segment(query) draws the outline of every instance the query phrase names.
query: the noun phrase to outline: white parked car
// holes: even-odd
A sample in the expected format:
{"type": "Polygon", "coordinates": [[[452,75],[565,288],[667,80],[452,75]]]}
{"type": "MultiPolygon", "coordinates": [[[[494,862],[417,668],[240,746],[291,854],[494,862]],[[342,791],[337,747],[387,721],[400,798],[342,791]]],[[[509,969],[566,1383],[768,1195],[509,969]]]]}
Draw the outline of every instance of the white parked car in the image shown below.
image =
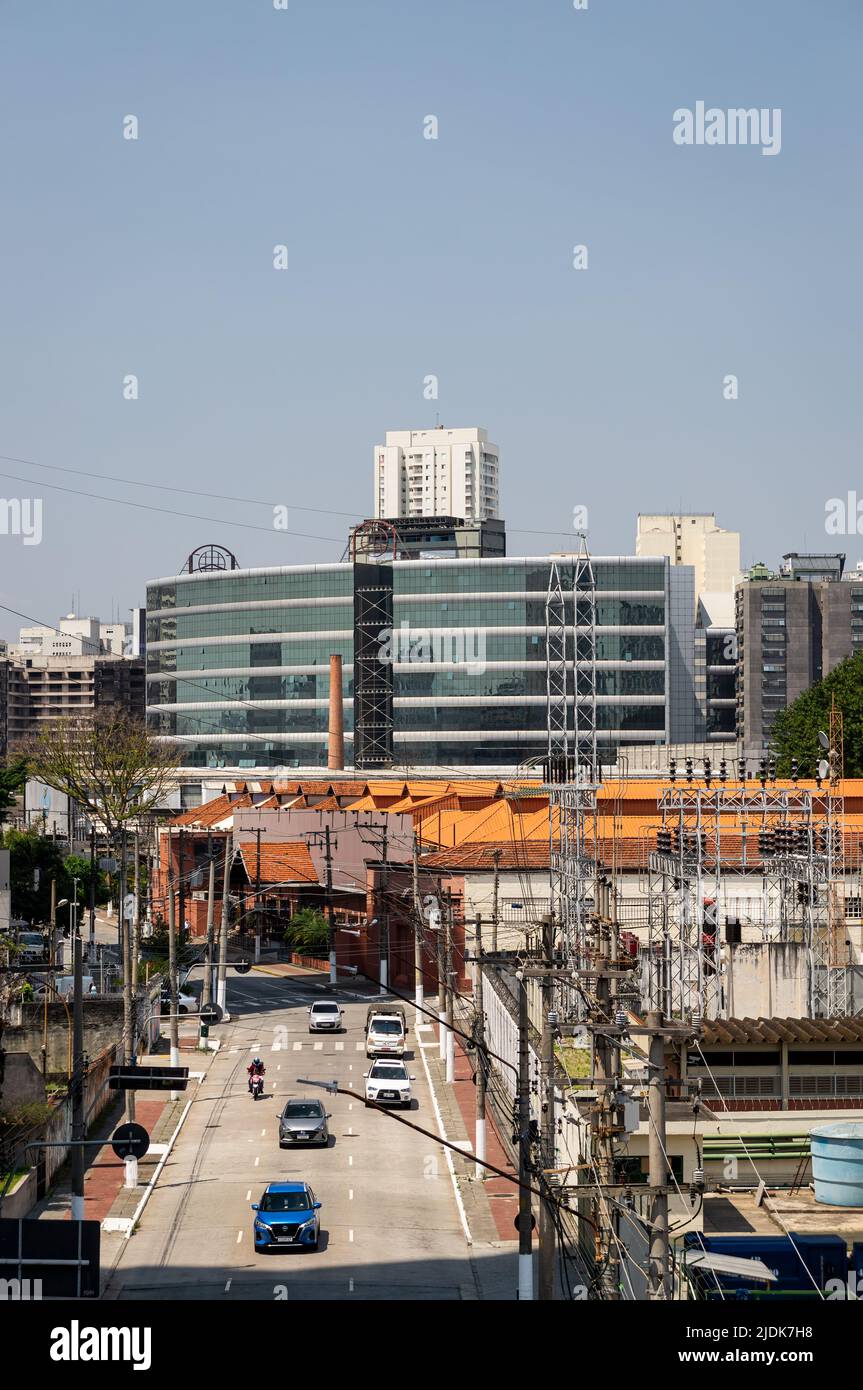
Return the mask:
{"type": "Polygon", "coordinates": [[[342,1030],[343,1009],[334,1001],[328,1000],[320,1000],[309,1006],[308,1032],[321,1031],[337,1032],[342,1030]]]}
{"type": "Polygon", "coordinates": [[[412,1098],[410,1082],[417,1078],[408,1074],[404,1062],[396,1060],[375,1060],[370,1071],[364,1074],[366,1100],[375,1100],[379,1104],[403,1105],[410,1107],[412,1098]]]}
{"type": "MultiPolygon", "coordinates": [[[[195,995],[179,989],[177,1010],[178,1014],[198,1013],[198,1001],[195,995]]],[[[171,998],[169,990],[163,990],[161,997],[161,1010],[163,1014],[171,1014],[171,998]]]]}

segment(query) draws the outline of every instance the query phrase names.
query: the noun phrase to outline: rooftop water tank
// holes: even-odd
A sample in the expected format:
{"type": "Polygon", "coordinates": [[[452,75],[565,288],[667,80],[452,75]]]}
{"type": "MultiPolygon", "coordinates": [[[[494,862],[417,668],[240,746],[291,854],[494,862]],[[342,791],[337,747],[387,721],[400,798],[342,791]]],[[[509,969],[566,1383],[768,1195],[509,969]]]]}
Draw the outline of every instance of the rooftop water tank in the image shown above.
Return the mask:
{"type": "Polygon", "coordinates": [[[813,1129],[810,1135],[812,1167],[816,1200],[824,1204],[846,1207],[863,1207],[863,1122],[838,1122],[813,1129]]]}

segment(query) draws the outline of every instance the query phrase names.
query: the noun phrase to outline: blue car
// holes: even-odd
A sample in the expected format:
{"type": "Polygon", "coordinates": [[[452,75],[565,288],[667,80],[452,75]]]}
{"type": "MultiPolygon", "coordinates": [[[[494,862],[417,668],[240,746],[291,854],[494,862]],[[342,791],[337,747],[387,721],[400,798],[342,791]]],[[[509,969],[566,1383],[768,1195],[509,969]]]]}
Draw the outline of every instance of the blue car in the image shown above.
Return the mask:
{"type": "Polygon", "coordinates": [[[252,1204],[252,1210],[256,1213],[253,1230],[254,1248],[260,1252],[275,1248],[301,1248],[317,1250],[320,1236],[320,1221],[318,1213],[321,1207],[309,1185],[304,1182],[276,1182],[268,1185],[261,1196],[260,1202],[252,1204]]]}

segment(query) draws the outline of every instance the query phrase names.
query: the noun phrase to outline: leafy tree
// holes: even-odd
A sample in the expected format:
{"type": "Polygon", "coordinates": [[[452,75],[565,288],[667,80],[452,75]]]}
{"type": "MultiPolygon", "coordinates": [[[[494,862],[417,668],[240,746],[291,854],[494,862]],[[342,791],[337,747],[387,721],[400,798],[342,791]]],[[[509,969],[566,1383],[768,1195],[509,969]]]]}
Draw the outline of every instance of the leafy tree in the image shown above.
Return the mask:
{"type": "Polygon", "coordinates": [[[325,917],[316,909],[308,907],[302,909],[293,916],[285,934],[285,940],[294,950],[311,954],[327,947],[328,937],[328,926],[325,917]]]}
{"type": "Polygon", "coordinates": [[[5,817],[5,813],[14,802],[15,798],[24,786],[28,772],[28,765],[25,757],[17,757],[5,766],[0,768],[0,823],[5,817]]]}
{"type": "Polygon", "coordinates": [[[777,772],[785,778],[790,774],[791,758],[796,758],[801,777],[814,777],[820,759],[825,756],[817,737],[819,731],[829,732],[830,712],[833,696],[843,718],[844,773],[848,777],[863,777],[863,653],[858,653],[841,663],[823,680],[804,692],[786,709],[778,714],[772,727],[771,748],[777,760],[777,772]]]}
{"type": "MultiPolygon", "coordinates": [[[[7,829],[2,838],[3,847],[10,851],[10,879],[12,916],[32,922],[48,921],[50,916],[51,878],[64,883],[62,853],[55,841],[32,830],[7,829]]],[[[68,894],[57,891],[58,900],[68,894]]]]}

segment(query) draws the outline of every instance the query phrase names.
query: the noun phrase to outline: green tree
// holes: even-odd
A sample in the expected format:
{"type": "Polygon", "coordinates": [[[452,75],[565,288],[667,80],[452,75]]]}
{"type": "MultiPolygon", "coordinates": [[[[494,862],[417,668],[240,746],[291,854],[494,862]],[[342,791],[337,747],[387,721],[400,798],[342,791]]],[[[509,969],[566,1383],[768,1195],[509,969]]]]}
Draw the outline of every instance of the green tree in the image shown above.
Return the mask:
{"type": "Polygon", "coordinates": [[[296,951],[312,954],[327,946],[328,930],[326,918],[316,909],[309,907],[302,909],[293,916],[283,939],[296,951]]]}
{"type": "Polygon", "coordinates": [[[818,742],[818,731],[829,732],[831,702],[835,696],[836,706],[843,716],[844,774],[850,777],[863,777],[863,653],[858,653],[841,663],[823,680],[804,692],[786,709],[778,714],[772,728],[771,749],[776,758],[778,775],[789,776],[792,758],[797,759],[799,774],[803,777],[813,777],[819,762],[825,755],[818,742]]]}
{"type": "MultiPolygon", "coordinates": [[[[51,878],[63,881],[63,855],[55,841],[32,830],[22,831],[9,828],[2,836],[2,846],[10,851],[10,879],[12,916],[32,922],[46,922],[50,917],[51,878]]],[[[58,891],[58,899],[66,895],[58,891]]]]}
{"type": "Polygon", "coordinates": [[[5,818],[5,814],[24,785],[28,771],[27,758],[17,757],[5,766],[0,768],[0,823],[5,818]]]}

